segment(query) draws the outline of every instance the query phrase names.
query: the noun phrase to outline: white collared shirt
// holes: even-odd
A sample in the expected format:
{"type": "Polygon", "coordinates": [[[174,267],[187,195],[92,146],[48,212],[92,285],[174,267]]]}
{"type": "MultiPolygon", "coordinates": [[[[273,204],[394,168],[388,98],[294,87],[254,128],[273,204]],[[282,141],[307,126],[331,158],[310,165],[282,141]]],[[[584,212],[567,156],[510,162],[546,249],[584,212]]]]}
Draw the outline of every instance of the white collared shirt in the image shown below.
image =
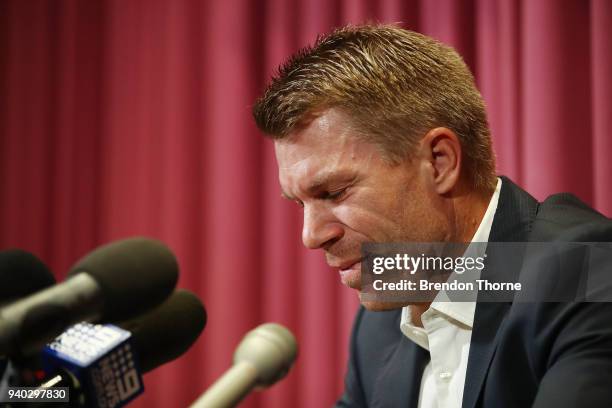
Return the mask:
{"type": "MultiPolygon", "coordinates": [[[[411,306],[403,307],[400,326],[402,333],[413,342],[430,352],[431,359],[424,369],[420,388],[418,408],[450,408],[461,407],[462,403],[476,302],[455,302],[441,301],[445,294],[439,293],[421,318],[423,327],[418,327],[412,324],[411,306]]],[[[498,204],[502,181],[498,179],[496,188],[478,228],[470,242],[488,242],[493,220],[498,204]]]]}

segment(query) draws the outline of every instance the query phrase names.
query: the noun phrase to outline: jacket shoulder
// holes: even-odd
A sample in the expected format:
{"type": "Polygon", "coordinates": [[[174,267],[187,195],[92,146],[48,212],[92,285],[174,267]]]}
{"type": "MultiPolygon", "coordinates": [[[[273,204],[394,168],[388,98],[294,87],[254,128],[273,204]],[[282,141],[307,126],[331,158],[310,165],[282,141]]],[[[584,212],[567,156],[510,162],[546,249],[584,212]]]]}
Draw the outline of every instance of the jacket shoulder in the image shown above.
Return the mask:
{"type": "Polygon", "coordinates": [[[569,193],[558,193],[550,196],[539,205],[530,239],[532,241],[547,241],[551,240],[572,241],[608,241],[612,239],[612,220],[589,206],[574,195],[569,193]]]}

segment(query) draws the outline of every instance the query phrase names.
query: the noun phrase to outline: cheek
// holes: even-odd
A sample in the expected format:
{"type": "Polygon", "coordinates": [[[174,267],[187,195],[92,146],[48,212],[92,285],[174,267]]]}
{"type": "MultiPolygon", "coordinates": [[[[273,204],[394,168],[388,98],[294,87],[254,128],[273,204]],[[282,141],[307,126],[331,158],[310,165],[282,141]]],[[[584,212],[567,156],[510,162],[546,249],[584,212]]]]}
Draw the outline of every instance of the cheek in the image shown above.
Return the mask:
{"type": "Polygon", "coordinates": [[[397,233],[398,228],[397,219],[399,210],[388,206],[379,206],[377,202],[371,202],[358,204],[346,202],[340,205],[335,208],[334,213],[339,222],[346,226],[346,229],[364,237],[370,241],[380,242],[393,240],[397,233]]]}
{"type": "Polygon", "coordinates": [[[438,223],[433,214],[432,202],[423,191],[410,191],[398,188],[397,185],[389,186],[384,190],[379,184],[378,189],[361,189],[334,209],[335,215],[339,221],[345,225],[347,230],[358,234],[370,241],[376,242],[429,241],[434,235],[432,231],[438,229],[438,223]]]}

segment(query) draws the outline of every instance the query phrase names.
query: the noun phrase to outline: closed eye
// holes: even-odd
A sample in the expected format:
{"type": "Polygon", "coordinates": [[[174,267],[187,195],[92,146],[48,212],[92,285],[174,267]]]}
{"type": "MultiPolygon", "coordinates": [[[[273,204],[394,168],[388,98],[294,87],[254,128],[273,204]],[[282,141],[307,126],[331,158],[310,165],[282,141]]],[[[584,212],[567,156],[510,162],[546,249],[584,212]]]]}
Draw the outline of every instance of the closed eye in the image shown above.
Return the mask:
{"type": "Polygon", "coordinates": [[[318,198],[320,199],[327,200],[335,200],[340,198],[346,193],[347,189],[348,188],[342,188],[342,189],[334,191],[327,191],[320,194],[318,198]]]}

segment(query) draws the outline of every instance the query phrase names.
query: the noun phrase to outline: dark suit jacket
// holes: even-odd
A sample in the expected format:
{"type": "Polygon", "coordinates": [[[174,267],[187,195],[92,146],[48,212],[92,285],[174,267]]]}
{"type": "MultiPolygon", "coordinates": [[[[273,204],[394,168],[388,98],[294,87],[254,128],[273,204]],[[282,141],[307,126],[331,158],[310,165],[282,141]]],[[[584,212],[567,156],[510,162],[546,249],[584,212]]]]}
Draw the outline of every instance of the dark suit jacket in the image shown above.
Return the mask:
{"type": "MultiPolygon", "coordinates": [[[[612,303],[563,302],[521,303],[517,302],[493,303],[477,302],[463,396],[463,408],[550,407],[612,407],[612,303]]],[[[422,372],[429,359],[429,353],[405,337],[399,329],[401,310],[385,312],[370,312],[360,307],[355,321],[350,346],[350,355],[344,393],[336,407],[417,407],[422,372]]],[[[540,203],[505,177],[503,181],[498,207],[491,229],[489,242],[540,242],[560,239],[571,242],[612,242],[612,222],[567,193],[555,195],[540,203]]],[[[506,262],[510,260],[491,258],[486,262],[483,277],[495,270],[495,262],[506,262]]]]}

